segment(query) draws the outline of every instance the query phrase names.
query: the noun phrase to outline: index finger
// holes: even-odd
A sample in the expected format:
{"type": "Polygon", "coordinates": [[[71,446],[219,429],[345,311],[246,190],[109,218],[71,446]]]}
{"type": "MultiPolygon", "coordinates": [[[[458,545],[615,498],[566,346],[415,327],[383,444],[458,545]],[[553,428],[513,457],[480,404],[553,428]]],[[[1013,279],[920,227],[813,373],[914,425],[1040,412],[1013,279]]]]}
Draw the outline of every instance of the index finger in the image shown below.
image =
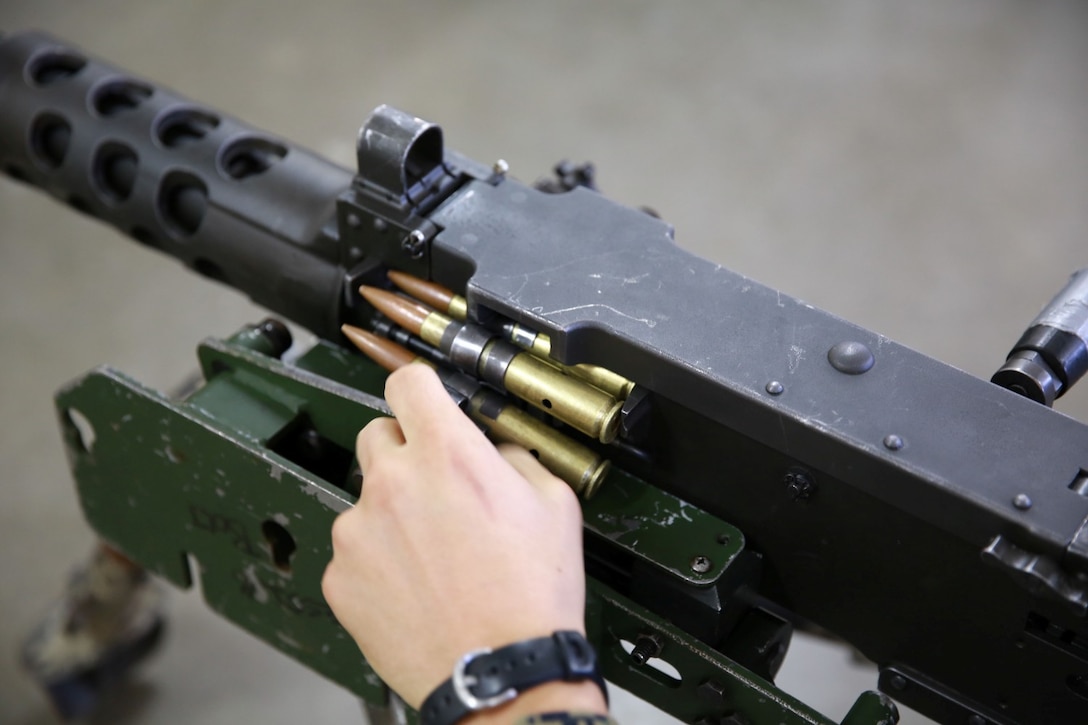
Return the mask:
{"type": "Polygon", "coordinates": [[[432,440],[440,436],[456,436],[483,437],[482,433],[458,407],[434,371],[426,365],[412,364],[399,369],[388,376],[385,392],[386,400],[400,425],[406,441],[410,443],[415,440],[432,440]]]}

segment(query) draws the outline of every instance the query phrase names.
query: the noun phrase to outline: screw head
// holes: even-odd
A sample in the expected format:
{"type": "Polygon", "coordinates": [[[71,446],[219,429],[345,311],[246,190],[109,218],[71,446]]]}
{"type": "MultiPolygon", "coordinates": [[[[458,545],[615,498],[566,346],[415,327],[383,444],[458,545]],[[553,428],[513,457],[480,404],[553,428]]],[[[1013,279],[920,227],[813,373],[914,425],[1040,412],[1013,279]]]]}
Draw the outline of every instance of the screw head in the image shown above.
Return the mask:
{"type": "Polygon", "coordinates": [[[493,168],[494,173],[501,176],[506,174],[509,170],[509,166],[508,162],[504,159],[500,158],[494,162],[492,169],[493,168]]]}
{"type": "Polygon", "coordinates": [[[696,555],[691,561],[690,565],[692,570],[697,573],[706,573],[711,569],[712,563],[710,559],[704,555],[696,555]]]}
{"type": "Polygon", "coordinates": [[[401,245],[402,249],[413,259],[418,259],[423,256],[426,246],[426,241],[424,233],[418,229],[412,231],[402,240],[401,245]]]}
{"type": "Polygon", "coordinates": [[[805,471],[797,469],[793,469],[786,472],[783,479],[785,484],[787,493],[793,500],[802,501],[806,500],[816,491],[816,485],[810,475],[805,471]]]}

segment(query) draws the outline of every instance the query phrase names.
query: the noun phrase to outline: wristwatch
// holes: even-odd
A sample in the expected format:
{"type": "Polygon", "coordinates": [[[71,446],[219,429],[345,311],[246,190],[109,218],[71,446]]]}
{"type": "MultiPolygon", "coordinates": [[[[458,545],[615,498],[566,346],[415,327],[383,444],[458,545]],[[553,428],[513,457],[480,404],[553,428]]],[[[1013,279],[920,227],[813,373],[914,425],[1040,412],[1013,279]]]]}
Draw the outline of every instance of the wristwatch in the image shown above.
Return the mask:
{"type": "Polygon", "coordinates": [[[557,631],[550,636],[525,640],[497,649],[478,649],[465,654],[455,665],[452,676],[436,688],[424,701],[420,711],[422,725],[452,725],[473,712],[493,708],[512,700],[522,691],[550,681],[574,682],[588,680],[595,682],[608,700],[605,684],[600,674],[595,652],[583,635],[574,631],[557,631]]]}

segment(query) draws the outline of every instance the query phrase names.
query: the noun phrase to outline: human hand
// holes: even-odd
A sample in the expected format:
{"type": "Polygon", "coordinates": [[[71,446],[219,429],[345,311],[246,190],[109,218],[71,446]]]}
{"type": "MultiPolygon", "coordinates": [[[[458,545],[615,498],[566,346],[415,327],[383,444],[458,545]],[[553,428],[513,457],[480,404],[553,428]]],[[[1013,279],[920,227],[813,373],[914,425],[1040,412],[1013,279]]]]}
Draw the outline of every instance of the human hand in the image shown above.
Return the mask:
{"type": "MultiPolygon", "coordinates": [[[[358,505],[337,517],[332,532],[334,556],[321,583],[328,603],[379,675],[411,706],[418,708],[426,696],[449,676],[458,658],[470,650],[504,645],[561,630],[584,631],[585,582],[582,558],[582,518],[577,498],[569,487],[541,466],[525,449],[509,446],[496,449],[455,405],[434,372],[424,365],[410,365],[389,376],[385,396],[396,417],[374,420],[357,437],[357,455],[365,478],[358,505]]],[[[546,691],[564,690],[558,708],[606,712],[602,695],[593,683],[553,683],[530,691],[501,710],[535,704],[546,691]]]]}

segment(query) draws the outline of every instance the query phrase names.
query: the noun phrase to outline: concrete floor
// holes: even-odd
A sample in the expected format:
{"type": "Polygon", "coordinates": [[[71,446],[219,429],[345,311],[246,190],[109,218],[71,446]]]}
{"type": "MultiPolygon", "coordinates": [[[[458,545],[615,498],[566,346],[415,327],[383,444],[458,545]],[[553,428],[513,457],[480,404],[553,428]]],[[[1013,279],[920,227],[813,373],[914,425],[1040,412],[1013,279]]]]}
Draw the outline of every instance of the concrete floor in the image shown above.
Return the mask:
{"type": "MultiPolygon", "coordinates": [[[[786,7],[784,3],[372,3],[332,0],[317,4],[238,0],[193,2],[6,0],[0,6],[0,30],[43,28],[136,73],[350,165],[356,128],[374,105],[387,102],[443,124],[448,145],[483,161],[504,157],[522,179],[534,179],[561,158],[596,161],[603,190],[623,203],[651,205],[676,226],[678,244],[979,376],[989,377],[1021,330],[1075,268],[1088,265],[1088,10],[1083,2],[877,2],[854,0],[786,7]]],[[[49,401],[57,386],[105,362],[150,384],[168,389],[194,367],[194,344],[262,317],[254,306],[26,188],[0,180],[0,447],[0,723],[31,725],[54,722],[45,702],[13,662],[16,646],[92,539],[73,496],[49,401]]],[[[352,698],[209,614],[192,594],[174,596],[173,636],[102,723],[353,722],[360,716],[352,698]]],[[[779,683],[834,718],[841,718],[858,692],[874,685],[872,670],[850,667],[845,651],[802,640],[796,645],[779,683]]],[[[622,723],[665,722],[626,699],[616,709],[622,723]]],[[[1065,413],[1088,422],[1088,390],[1078,390],[1059,405],[1065,413]]]]}

